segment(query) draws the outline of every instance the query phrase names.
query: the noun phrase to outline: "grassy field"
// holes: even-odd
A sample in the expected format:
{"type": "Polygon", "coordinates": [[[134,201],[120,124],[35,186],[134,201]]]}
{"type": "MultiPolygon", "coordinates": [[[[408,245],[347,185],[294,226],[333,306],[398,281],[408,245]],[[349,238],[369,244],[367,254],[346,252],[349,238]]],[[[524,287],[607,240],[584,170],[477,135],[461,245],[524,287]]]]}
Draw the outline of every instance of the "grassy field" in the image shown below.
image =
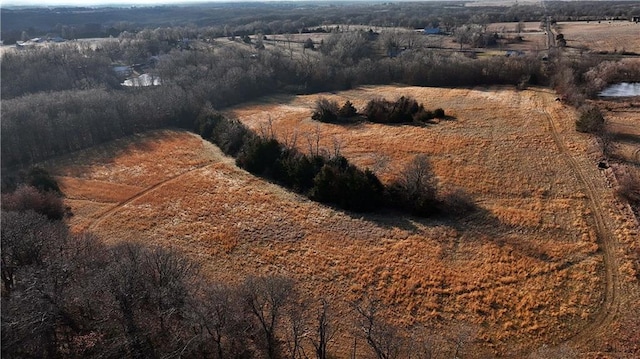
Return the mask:
{"type": "Polygon", "coordinates": [[[359,109],[371,98],[394,99],[402,94],[412,96],[429,108],[443,107],[451,119],[423,126],[363,124],[344,126],[317,123],[310,119],[312,106],[319,96],[275,97],[240,106],[228,112],[257,131],[272,131],[278,138],[305,151],[323,149],[340,152],[359,166],[371,168],[388,182],[417,154],[428,154],[443,191],[458,188],[467,192],[482,209],[464,219],[420,219],[392,213],[352,214],[320,205],[242,171],[211,145],[186,132],[165,130],[126,139],[47,163],[60,179],[74,214],[70,222],[76,230],[90,228],[110,242],[138,240],[183,250],[203,266],[203,274],[233,282],[248,274],[285,274],[299,281],[301,289],[313,296],[326,296],[336,304],[343,330],[334,351],[345,356],[351,339],[347,302],[368,295],[378,297],[388,306],[385,315],[402,326],[424,323],[436,333],[446,333],[461,322],[477,331],[475,357],[497,355],[520,357],[543,344],[558,344],[584,332],[591,337],[601,335],[614,326],[610,306],[638,300],[632,289],[636,269],[625,249],[639,233],[620,209],[590,153],[595,145],[590,136],[574,133],[574,111],[554,101],[555,95],[544,88],[520,91],[504,88],[447,89],[383,86],[322,95],[341,102],[350,99],[359,109]],[[613,264],[597,243],[602,226],[595,227],[594,207],[603,220],[621,254],[613,264]],[[611,268],[626,268],[615,277],[614,300],[609,289],[611,268]],[[589,198],[596,195],[603,202],[595,208],[589,198]],[[597,194],[586,184],[596,184],[597,194]]]}
{"type": "Polygon", "coordinates": [[[558,33],[563,33],[567,42],[567,46],[577,48],[584,48],[593,51],[605,51],[610,53],[619,52],[629,52],[640,53],[640,24],[635,23],[628,21],[603,21],[599,22],[595,21],[587,22],[582,21],[578,22],[562,22],[558,23],[558,33]]]}
{"type": "MultiPolygon", "coordinates": [[[[611,167],[605,171],[612,187],[616,190],[629,178],[640,179],[640,98],[636,97],[631,97],[627,98],[600,100],[596,101],[597,106],[602,110],[605,117],[609,140],[610,140],[610,152],[609,156],[611,167]]],[[[628,255],[635,259],[636,263],[640,263],[640,242],[638,242],[636,236],[636,240],[629,243],[628,251],[628,255]]],[[[638,224],[637,218],[640,214],[640,208],[635,208],[636,214],[636,223],[638,224]]]]}

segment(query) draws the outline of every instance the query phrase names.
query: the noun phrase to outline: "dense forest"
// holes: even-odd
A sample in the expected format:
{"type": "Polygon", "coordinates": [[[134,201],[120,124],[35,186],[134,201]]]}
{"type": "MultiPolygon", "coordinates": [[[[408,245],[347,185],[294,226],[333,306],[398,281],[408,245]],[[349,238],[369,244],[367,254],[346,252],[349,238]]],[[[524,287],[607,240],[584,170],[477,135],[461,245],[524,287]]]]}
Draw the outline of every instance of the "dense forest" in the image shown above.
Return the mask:
{"type": "Polygon", "coordinates": [[[365,3],[315,3],[311,2],[281,3],[226,3],[189,6],[166,6],[119,8],[66,8],[62,7],[45,9],[23,8],[2,8],[1,37],[6,45],[21,39],[23,31],[31,38],[49,33],[69,39],[80,38],[119,36],[123,32],[137,32],[145,28],[179,26],[194,29],[207,27],[208,36],[218,35],[223,36],[232,31],[238,36],[259,32],[266,35],[283,33],[300,32],[327,24],[352,24],[357,25],[420,28],[441,26],[448,31],[458,26],[479,21],[495,22],[539,21],[545,16],[545,12],[553,14],[558,21],[571,20],[585,20],[626,19],[640,12],[640,4],[627,1],[544,1],[545,8],[536,3],[525,3],[510,7],[496,6],[470,7],[463,1],[432,2],[365,3]]]}

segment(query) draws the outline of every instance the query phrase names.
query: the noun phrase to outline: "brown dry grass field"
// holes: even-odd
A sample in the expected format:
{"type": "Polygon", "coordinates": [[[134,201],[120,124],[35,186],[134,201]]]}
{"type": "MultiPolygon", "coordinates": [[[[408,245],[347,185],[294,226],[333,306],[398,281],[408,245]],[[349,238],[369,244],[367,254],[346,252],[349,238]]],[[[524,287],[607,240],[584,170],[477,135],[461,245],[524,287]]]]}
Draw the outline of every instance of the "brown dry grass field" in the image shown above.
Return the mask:
{"type": "Polygon", "coordinates": [[[585,22],[559,22],[557,33],[563,33],[567,42],[567,46],[577,48],[585,48],[594,51],[606,51],[610,53],[624,51],[629,52],[640,53],[640,24],[635,23],[628,21],[601,21],[599,24],[597,21],[585,22]]]}
{"type": "MultiPolygon", "coordinates": [[[[629,249],[638,237],[638,228],[617,203],[593,157],[595,145],[591,137],[573,131],[574,110],[554,101],[555,95],[547,89],[514,90],[506,88],[447,89],[381,86],[323,95],[341,102],[350,99],[359,109],[370,99],[380,97],[390,99],[409,94],[429,108],[442,107],[453,118],[425,126],[362,124],[343,126],[317,123],[310,119],[311,110],[319,95],[268,98],[233,108],[228,112],[255,130],[268,129],[306,152],[320,136],[320,146],[332,151],[339,146],[341,153],[357,165],[374,169],[385,182],[394,178],[400,169],[418,153],[428,154],[443,190],[459,187],[470,194],[482,209],[475,214],[459,220],[419,219],[395,213],[352,214],[320,205],[245,172],[211,145],[192,134],[176,130],[157,131],[86,150],[45,164],[62,180],[63,190],[74,213],[70,223],[77,230],[90,228],[109,242],[137,240],[183,250],[202,265],[204,275],[232,282],[248,274],[284,274],[299,280],[301,289],[313,296],[325,296],[337,304],[344,329],[350,325],[346,302],[368,295],[381,298],[388,308],[384,314],[398,324],[409,325],[420,322],[444,334],[457,322],[477,329],[477,348],[468,352],[473,357],[520,357],[544,344],[555,345],[571,339],[583,351],[599,352],[611,334],[620,329],[616,318],[638,301],[636,272],[638,264],[629,249]],[[605,234],[613,247],[599,248],[597,236],[605,234]]],[[[343,358],[352,336],[347,328],[333,348],[343,358]]]]}
{"type": "Polygon", "coordinates": [[[544,30],[540,28],[540,21],[537,22],[524,22],[522,32],[518,33],[516,29],[517,22],[492,23],[487,26],[487,32],[491,33],[496,32],[506,39],[512,39],[517,36],[521,36],[523,40],[522,42],[516,42],[508,44],[504,44],[497,47],[487,49],[487,52],[498,49],[507,50],[516,50],[528,52],[547,51],[546,36],[544,30]]]}

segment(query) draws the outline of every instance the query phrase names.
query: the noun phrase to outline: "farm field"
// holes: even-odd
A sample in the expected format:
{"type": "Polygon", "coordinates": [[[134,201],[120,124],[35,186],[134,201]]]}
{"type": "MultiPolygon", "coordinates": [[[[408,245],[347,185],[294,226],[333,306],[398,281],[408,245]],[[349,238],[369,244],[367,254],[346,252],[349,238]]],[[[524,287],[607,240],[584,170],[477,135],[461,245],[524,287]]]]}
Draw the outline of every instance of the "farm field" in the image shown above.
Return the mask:
{"type": "Polygon", "coordinates": [[[333,349],[343,357],[352,341],[347,303],[366,295],[379,297],[388,308],[384,314],[398,324],[409,326],[419,323],[444,336],[460,325],[473,329],[477,339],[469,355],[521,357],[544,344],[555,345],[567,341],[585,351],[603,351],[591,338],[606,339],[619,328],[616,315],[627,316],[628,304],[637,302],[637,264],[628,249],[638,237],[638,228],[616,203],[605,177],[598,169],[592,137],[574,132],[573,110],[554,101],[555,93],[545,89],[515,90],[502,88],[447,89],[382,86],[321,95],[342,102],[350,99],[359,110],[371,98],[411,95],[430,109],[442,107],[451,118],[426,126],[362,124],[344,126],[318,123],[310,119],[312,108],[319,95],[268,98],[233,108],[227,112],[253,129],[273,133],[278,138],[305,151],[322,149],[338,151],[358,166],[371,168],[385,181],[393,180],[400,169],[417,154],[428,154],[443,191],[459,188],[468,193],[482,209],[463,219],[419,219],[394,213],[354,214],[317,204],[243,171],[214,147],[192,134],[176,130],[157,131],[97,147],[46,163],[62,182],[62,188],[75,215],[69,219],[74,230],[91,229],[110,242],[137,240],[182,250],[202,265],[203,274],[233,282],[249,274],[281,274],[293,277],[310,296],[327,296],[336,306],[344,331],[333,349]]]}
{"type": "Polygon", "coordinates": [[[610,53],[619,52],[627,52],[640,53],[640,24],[635,23],[628,21],[602,21],[599,23],[595,21],[588,22],[584,21],[578,22],[559,22],[557,32],[564,34],[568,46],[575,48],[584,48],[593,51],[605,51],[610,53]]]}

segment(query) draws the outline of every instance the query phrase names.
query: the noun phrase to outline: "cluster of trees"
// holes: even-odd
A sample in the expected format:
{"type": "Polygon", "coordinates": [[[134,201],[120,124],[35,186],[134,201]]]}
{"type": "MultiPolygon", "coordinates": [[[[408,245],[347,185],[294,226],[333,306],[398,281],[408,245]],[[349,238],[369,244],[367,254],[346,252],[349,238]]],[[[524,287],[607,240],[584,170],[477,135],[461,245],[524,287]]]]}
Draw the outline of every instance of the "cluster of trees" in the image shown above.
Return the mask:
{"type": "Polygon", "coordinates": [[[89,46],[62,44],[51,48],[36,47],[28,51],[20,52],[7,51],[3,53],[1,65],[2,79],[1,88],[3,100],[16,97],[30,93],[92,88],[96,87],[117,88],[120,82],[115,73],[111,68],[111,60],[105,53],[93,51],[89,46]]]}
{"type": "Polygon", "coordinates": [[[3,167],[17,167],[36,162],[150,129],[171,126],[191,125],[195,116],[191,114],[190,102],[186,92],[175,86],[169,86],[162,88],[149,88],[132,90],[111,91],[100,89],[63,91],[30,95],[2,101],[1,146],[3,167]]]}
{"type": "MultiPolygon", "coordinates": [[[[417,122],[425,122],[435,118],[444,118],[445,114],[444,110],[440,108],[433,111],[426,110],[423,104],[419,104],[416,100],[410,97],[401,96],[394,102],[382,99],[378,99],[370,100],[362,111],[362,115],[369,121],[377,123],[395,124],[417,122]]],[[[324,98],[319,98],[316,102],[314,110],[312,114],[312,119],[317,121],[329,123],[342,123],[351,122],[358,114],[357,110],[350,101],[346,101],[344,105],[339,107],[337,101],[324,98]]]]}
{"type": "Polygon", "coordinates": [[[289,146],[282,145],[271,133],[264,136],[258,135],[250,131],[238,121],[228,119],[218,113],[209,110],[199,116],[197,130],[200,135],[216,144],[226,153],[236,157],[236,164],[253,174],[267,178],[319,202],[332,204],[344,209],[356,211],[370,211],[378,209],[382,201],[384,187],[371,171],[358,169],[337,153],[332,156],[327,156],[317,147],[309,154],[301,153],[292,142],[289,146]]]}
{"type": "Polygon", "coordinates": [[[418,103],[414,98],[402,96],[394,102],[382,99],[375,99],[368,102],[363,112],[369,121],[379,123],[397,123],[424,122],[428,121],[434,118],[444,118],[445,114],[443,109],[439,108],[433,111],[426,110],[423,105],[418,103]]]}
{"type": "Polygon", "coordinates": [[[254,174],[271,180],[319,202],[330,204],[348,210],[360,212],[374,211],[383,208],[394,208],[406,211],[415,215],[424,216],[437,214],[459,215],[473,211],[475,207],[469,196],[459,191],[442,196],[437,194],[437,182],[426,156],[417,156],[401,174],[399,179],[387,186],[383,185],[374,173],[368,169],[362,170],[351,164],[336,150],[332,155],[327,151],[321,151],[318,145],[319,137],[314,145],[311,140],[309,154],[301,153],[296,147],[296,139],[285,145],[279,142],[270,130],[261,135],[253,133],[238,121],[229,119],[209,108],[198,116],[196,130],[202,137],[211,141],[217,145],[226,153],[236,158],[236,164],[254,174]]]}
{"type": "Polygon", "coordinates": [[[578,118],[576,121],[576,130],[580,132],[593,133],[598,134],[603,130],[605,122],[604,118],[600,110],[596,106],[590,105],[585,105],[580,109],[578,118]]]}
{"type": "Polygon", "coordinates": [[[595,56],[568,57],[556,55],[549,64],[549,83],[564,101],[577,108],[584,106],[588,99],[596,97],[600,91],[609,85],[621,82],[640,82],[640,65],[637,61],[630,59],[620,59],[616,60],[602,59],[595,56]]]}

